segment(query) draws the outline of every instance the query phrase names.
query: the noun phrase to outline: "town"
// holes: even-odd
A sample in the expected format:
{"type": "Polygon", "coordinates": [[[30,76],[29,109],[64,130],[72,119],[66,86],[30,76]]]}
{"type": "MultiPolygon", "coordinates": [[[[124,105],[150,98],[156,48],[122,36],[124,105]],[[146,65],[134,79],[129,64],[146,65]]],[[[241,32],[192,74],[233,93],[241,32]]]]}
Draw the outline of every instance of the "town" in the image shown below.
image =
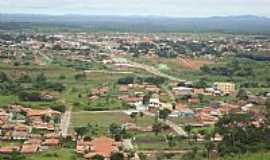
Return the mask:
{"type": "Polygon", "coordinates": [[[269,62],[270,40],[268,36],[254,35],[207,34],[153,33],[77,33],[62,32],[53,34],[47,33],[0,33],[0,157],[4,159],[70,159],[118,160],[127,159],[141,160],[154,159],[209,159],[214,160],[223,158],[231,154],[237,154],[266,149],[269,144],[267,137],[270,101],[270,67],[269,62]],[[247,134],[243,128],[251,131],[247,134]],[[249,149],[248,145],[255,145],[249,149]]]}

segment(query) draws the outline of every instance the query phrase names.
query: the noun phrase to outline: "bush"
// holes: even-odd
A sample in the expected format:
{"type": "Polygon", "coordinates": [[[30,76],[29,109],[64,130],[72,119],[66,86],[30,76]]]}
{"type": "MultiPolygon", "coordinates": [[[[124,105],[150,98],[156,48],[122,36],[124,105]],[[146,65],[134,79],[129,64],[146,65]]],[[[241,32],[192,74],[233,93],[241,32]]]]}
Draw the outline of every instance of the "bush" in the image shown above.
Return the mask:
{"type": "Polygon", "coordinates": [[[64,113],[66,110],[66,106],[62,104],[55,104],[57,105],[53,105],[52,104],[51,109],[64,113]]]}
{"type": "Polygon", "coordinates": [[[19,93],[19,98],[23,101],[41,101],[40,93],[36,92],[28,92],[24,91],[19,93]]]}

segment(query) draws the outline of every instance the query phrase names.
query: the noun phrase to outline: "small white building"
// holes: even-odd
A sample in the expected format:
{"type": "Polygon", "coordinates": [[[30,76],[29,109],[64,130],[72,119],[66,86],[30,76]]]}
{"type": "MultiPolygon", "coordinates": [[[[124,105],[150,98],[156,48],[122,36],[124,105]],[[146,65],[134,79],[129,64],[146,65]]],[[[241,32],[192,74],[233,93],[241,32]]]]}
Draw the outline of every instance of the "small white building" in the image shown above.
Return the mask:
{"type": "Polygon", "coordinates": [[[192,95],[193,88],[192,90],[192,88],[184,87],[175,87],[177,88],[173,88],[173,92],[177,95],[192,95]]]}
{"type": "Polygon", "coordinates": [[[148,107],[153,108],[158,108],[162,107],[162,103],[161,105],[159,98],[150,98],[148,107]]]}

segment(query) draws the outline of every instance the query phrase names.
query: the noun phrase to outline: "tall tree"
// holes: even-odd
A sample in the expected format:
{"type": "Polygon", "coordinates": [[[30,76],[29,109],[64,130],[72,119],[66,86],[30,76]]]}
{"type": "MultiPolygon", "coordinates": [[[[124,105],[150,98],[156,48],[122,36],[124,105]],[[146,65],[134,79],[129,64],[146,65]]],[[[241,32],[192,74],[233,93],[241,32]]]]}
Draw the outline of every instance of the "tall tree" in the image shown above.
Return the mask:
{"type": "Polygon", "coordinates": [[[190,137],[192,129],[192,126],[190,125],[186,125],[184,128],[184,129],[187,133],[189,137],[190,137]]]}
{"type": "Polygon", "coordinates": [[[123,129],[120,125],[113,123],[109,126],[109,131],[111,135],[116,141],[120,141],[126,133],[126,131],[124,127],[123,129]]]}
{"type": "Polygon", "coordinates": [[[176,136],[172,134],[168,134],[167,136],[166,134],[166,140],[169,146],[169,147],[173,147],[176,146],[176,140],[177,142],[176,137],[176,136]]]}
{"type": "Polygon", "coordinates": [[[246,90],[244,89],[240,89],[236,96],[238,98],[241,100],[247,100],[248,99],[248,95],[246,90]]]}
{"type": "Polygon", "coordinates": [[[113,160],[124,160],[124,155],[122,154],[124,153],[116,152],[112,154],[110,159],[113,160]]]}
{"type": "Polygon", "coordinates": [[[157,135],[162,131],[162,123],[157,121],[156,120],[152,126],[152,129],[156,136],[157,135]]]}
{"type": "Polygon", "coordinates": [[[74,129],[77,135],[77,139],[80,135],[82,137],[86,135],[88,132],[89,131],[87,127],[86,126],[83,126],[79,127],[75,127],[74,129]]]}
{"type": "Polygon", "coordinates": [[[92,160],[104,160],[105,158],[101,155],[96,155],[92,157],[92,160]]]}
{"type": "Polygon", "coordinates": [[[159,118],[164,120],[167,119],[167,118],[171,112],[169,109],[166,108],[159,111],[159,118]]]}

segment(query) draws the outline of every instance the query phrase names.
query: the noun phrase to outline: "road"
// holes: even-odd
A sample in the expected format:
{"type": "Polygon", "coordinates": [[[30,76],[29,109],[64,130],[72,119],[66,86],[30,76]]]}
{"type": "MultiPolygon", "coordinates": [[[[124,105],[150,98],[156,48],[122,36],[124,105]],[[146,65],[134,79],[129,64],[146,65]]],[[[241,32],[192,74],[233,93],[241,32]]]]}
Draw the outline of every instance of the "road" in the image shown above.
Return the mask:
{"type": "MultiPolygon", "coordinates": [[[[184,154],[192,151],[188,150],[163,150],[162,153],[168,154],[172,153],[173,154],[184,154]]],[[[150,154],[154,154],[162,152],[159,150],[139,150],[138,153],[150,154]]]]}
{"type": "Polygon", "coordinates": [[[157,76],[163,77],[173,81],[177,81],[179,82],[186,81],[181,79],[180,79],[176,77],[169,75],[166,74],[161,72],[156,68],[152,66],[147,65],[138,63],[137,62],[129,61],[127,62],[129,63],[131,67],[138,68],[144,70],[157,76]]]}
{"type": "Polygon", "coordinates": [[[174,95],[171,90],[169,90],[167,86],[163,85],[161,87],[163,88],[170,97],[173,102],[175,102],[176,99],[174,95]]]}
{"type": "Polygon", "coordinates": [[[183,130],[183,128],[169,120],[165,120],[164,123],[171,127],[178,135],[182,136],[187,137],[187,133],[183,130]]]}
{"type": "Polygon", "coordinates": [[[76,113],[80,112],[78,113],[91,113],[95,114],[102,113],[126,113],[124,112],[128,110],[106,110],[104,111],[79,111],[76,113]]]}
{"type": "MultiPolygon", "coordinates": [[[[164,120],[166,121],[161,120],[160,121],[164,123],[174,130],[179,136],[182,136],[187,137],[187,133],[184,131],[182,127],[176,124],[169,120],[164,120]]],[[[144,113],[144,114],[150,116],[155,116],[155,114],[147,112],[146,110],[144,113]]]]}
{"type": "MultiPolygon", "coordinates": [[[[62,116],[61,118],[60,129],[60,134],[64,137],[66,137],[68,135],[68,131],[71,119],[72,107],[73,106],[68,106],[66,111],[65,112],[62,116]]],[[[62,103],[67,105],[66,100],[64,99],[60,100],[62,101],[62,103]]]]}
{"type": "Polygon", "coordinates": [[[61,118],[60,129],[61,132],[60,132],[63,137],[66,137],[68,134],[68,129],[70,124],[71,116],[71,110],[67,110],[62,116],[61,118]]]}
{"type": "MultiPolygon", "coordinates": [[[[154,67],[142,64],[136,63],[137,62],[128,61],[129,65],[135,68],[143,69],[144,70],[155,75],[169,79],[169,80],[178,81],[182,82],[183,80],[176,77],[171,76],[161,72],[157,69],[154,67]]],[[[178,135],[183,136],[187,136],[187,133],[179,126],[171,121],[167,120],[163,122],[171,127],[178,135]]],[[[148,112],[144,112],[144,114],[151,116],[156,116],[153,114],[148,112]]],[[[168,91],[169,94],[172,99],[175,99],[173,94],[172,93],[168,91]]]]}
{"type": "Polygon", "coordinates": [[[100,70],[87,70],[83,72],[88,73],[98,73],[113,74],[134,74],[134,72],[127,71],[129,72],[114,71],[100,70]]]}

